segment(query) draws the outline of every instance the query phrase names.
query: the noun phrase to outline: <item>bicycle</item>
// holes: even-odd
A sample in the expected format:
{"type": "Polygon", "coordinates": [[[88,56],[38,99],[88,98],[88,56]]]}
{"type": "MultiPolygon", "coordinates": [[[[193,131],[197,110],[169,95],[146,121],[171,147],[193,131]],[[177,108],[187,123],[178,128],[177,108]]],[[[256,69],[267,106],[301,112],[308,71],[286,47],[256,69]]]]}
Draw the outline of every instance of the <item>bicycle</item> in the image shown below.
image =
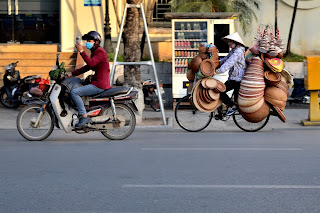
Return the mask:
{"type": "MultiPolygon", "coordinates": [[[[227,121],[232,116],[227,116],[226,113],[229,108],[225,109],[221,106],[214,111],[210,113],[206,113],[199,110],[188,101],[191,95],[190,93],[179,100],[175,108],[175,117],[176,121],[181,128],[187,131],[192,132],[198,132],[204,130],[211,122],[214,116],[215,120],[227,121]]],[[[270,108],[272,109],[266,118],[261,121],[257,123],[252,123],[245,120],[242,116],[238,110],[232,115],[233,120],[237,127],[244,131],[249,132],[255,132],[260,130],[265,127],[268,122],[271,115],[277,115],[272,107],[270,108]]]]}

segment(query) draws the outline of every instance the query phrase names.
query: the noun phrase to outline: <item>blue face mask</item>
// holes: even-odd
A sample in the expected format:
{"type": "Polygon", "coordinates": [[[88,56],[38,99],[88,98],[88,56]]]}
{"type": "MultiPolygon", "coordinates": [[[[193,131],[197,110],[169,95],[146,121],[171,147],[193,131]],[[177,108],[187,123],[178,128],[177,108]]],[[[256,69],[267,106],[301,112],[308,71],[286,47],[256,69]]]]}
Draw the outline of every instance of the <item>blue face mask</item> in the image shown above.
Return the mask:
{"type": "Polygon", "coordinates": [[[86,48],[90,50],[93,46],[93,43],[89,42],[86,43],[86,48]]]}

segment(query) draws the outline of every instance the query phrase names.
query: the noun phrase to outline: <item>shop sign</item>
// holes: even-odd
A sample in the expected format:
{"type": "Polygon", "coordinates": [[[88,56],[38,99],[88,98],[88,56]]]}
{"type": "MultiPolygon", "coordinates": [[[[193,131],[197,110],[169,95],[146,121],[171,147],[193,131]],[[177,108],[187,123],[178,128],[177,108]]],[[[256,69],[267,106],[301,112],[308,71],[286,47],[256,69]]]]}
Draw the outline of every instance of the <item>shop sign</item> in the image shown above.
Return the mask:
{"type": "Polygon", "coordinates": [[[84,0],[84,6],[101,6],[101,0],[84,0]]]}

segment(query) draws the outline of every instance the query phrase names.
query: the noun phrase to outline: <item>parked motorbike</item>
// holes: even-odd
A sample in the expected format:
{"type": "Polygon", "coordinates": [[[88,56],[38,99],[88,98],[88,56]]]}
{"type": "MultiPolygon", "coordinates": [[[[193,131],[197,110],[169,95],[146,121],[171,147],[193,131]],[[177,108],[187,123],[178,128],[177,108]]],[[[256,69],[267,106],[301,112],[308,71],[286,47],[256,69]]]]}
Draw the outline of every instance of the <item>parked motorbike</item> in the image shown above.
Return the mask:
{"type": "Polygon", "coordinates": [[[7,65],[5,69],[5,73],[3,77],[4,86],[0,89],[0,101],[5,107],[10,108],[15,108],[24,103],[25,100],[28,99],[32,98],[32,96],[29,92],[30,89],[38,84],[41,80],[41,75],[36,75],[28,76],[22,79],[20,78],[20,74],[18,70],[15,69],[18,63],[18,60],[17,62],[7,65]]]}
{"type": "Polygon", "coordinates": [[[290,97],[289,96],[288,101],[290,104],[295,103],[302,104],[306,104],[310,103],[310,97],[308,91],[305,89],[304,80],[303,78],[294,78],[293,80],[294,84],[293,86],[293,90],[290,97]]]}
{"type": "Polygon", "coordinates": [[[80,134],[95,131],[99,131],[107,138],[114,140],[121,140],[126,138],[131,135],[135,128],[136,124],[135,114],[138,110],[134,102],[137,97],[137,92],[133,88],[121,87],[108,89],[93,97],[83,97],[85,106],[91,119],[91,123],[86,124],[83,128],[79,129],[75,127],[79,120],[78,112],[69,94],[71,89],[76,87],[81,86],[82,80],[74,77],[64,79],[63,73],[51,86],[47,93],[32,104],[22,109],[17,118],[17,127],[20,134],[26,139],[32,141],[38,141],[46,139],[52,132],[55,126],[58,128],[62,127],[67,134],[73,131],[80,134]]]}
{"type": "MultiPolygon", "coordinates": [[[[149,106],[156,111],[160,111],[160,106],[159,102],[158,93],[156,85],[156,82],[152,82],[151,80],[147,80],[143,82],[143,83],[144,103],[149,106]]],[[[160,93],[163,97],[164,92],[165,93],[162,82],[160,80],[160,93]]],[[[163,98],[163,103],[165,103],[165,101],[163,98]]]]}

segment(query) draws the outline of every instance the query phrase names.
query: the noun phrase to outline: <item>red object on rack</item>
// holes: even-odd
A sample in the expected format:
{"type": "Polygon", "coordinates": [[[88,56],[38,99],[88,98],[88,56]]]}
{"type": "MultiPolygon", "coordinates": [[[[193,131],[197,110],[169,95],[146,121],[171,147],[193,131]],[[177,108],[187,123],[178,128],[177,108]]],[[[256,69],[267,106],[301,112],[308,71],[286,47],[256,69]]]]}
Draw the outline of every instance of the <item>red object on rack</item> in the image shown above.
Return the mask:
{"type": "Polygon", "coordinates": [[[48,86],[50,83],[49,79],[41,79],[40,83],[39,81],[39,87],[38,85],[39,89],[41,89],[43,92],[45,89],[47,84],[48,86]]]}

